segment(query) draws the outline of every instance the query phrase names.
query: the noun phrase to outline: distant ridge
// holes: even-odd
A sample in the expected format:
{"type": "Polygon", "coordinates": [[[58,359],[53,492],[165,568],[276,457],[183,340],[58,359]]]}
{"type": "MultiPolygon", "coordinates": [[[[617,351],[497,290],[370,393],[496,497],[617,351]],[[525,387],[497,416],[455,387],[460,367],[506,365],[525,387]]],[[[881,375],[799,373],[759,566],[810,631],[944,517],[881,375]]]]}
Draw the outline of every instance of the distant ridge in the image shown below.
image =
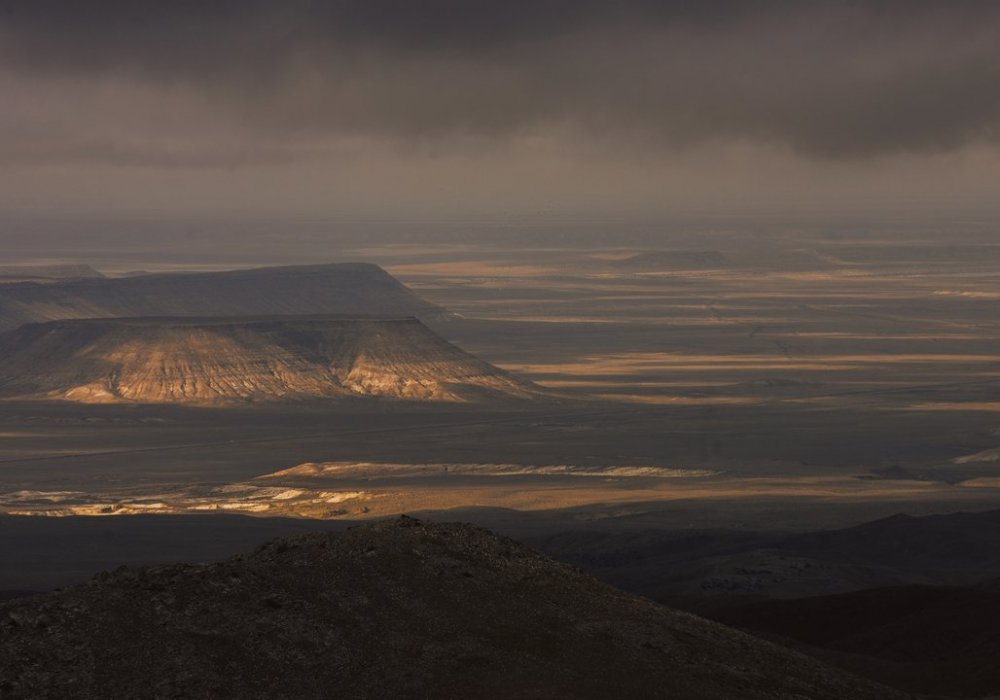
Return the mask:
{"type": "Polygon", "coordinates": [[[0,265],[0,283],[9,283],[13,281],[51,281],[81,278],[103,278],[102,273],[87,264],[54,264],[52,265],[0,265]]]}
{"type": "Polygon", "coordinates": [[[644,270],[703,269],[725,268],[729,266],[730,262],[724,254],[715,250],[670,250],[666,251],[653,251],[634,254],[628,257],[615,261],[615,265],[620,268],[644,270]]]}
{"type": "Polygon", "coordinates": [[[25,325],[0,335],[0,396],[44,398],[82,402],[201,403],[297,401],[351,397],[379,397],[427,401],[468,401],[489,398],[530,398],[539,393],[533,385],[517,379],[446,342],[413,317],[316,315],[312,316],[171,318],[77,319],[25,325]]]}
{"type": "Polygon", "coordinates": [[[142,275],[122,278],[77,279],[45,283],[26,282],[0,285],[0,332],[26,323],[78,318],[169,316],[242,316],[319,313],[400,315],[430,318],[445,315],[442,309],[422,299],[377,265],[365,263],[331,264],[261,268],[219,272],[142,275]]]}

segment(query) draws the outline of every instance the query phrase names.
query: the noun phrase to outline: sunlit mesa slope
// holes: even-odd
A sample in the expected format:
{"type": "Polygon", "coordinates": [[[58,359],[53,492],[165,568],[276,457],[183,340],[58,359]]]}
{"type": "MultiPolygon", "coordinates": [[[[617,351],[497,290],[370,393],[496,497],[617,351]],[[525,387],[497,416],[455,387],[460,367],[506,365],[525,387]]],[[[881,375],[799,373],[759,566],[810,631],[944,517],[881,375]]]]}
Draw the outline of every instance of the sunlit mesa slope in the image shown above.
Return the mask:
{"type": "Polygon", "coordinates": [[[317,316],[262,318],[153,318],[70,320],[26,325],[0,336],[0,396],[49,398],[83,402],[208,403],[243,401],[282,401],[355,396],[437,401],[458,401],[503,397],[531,398],[533,387],[451,345],[413,318],[317,316]]]}
{"type": "Polygon", "coordinates": [[[27,282],[0,286],[0,330],[12,329],[24,323],[75,318],[171,316],[252,316],[286,314],[372,314],[413,316],[427,318],[444,314],[440,308],[425,301],[376,265],[360,263],[275,267],[220,272],[146,275],[124,278],[77,279],[43,284],[27,282]]]}

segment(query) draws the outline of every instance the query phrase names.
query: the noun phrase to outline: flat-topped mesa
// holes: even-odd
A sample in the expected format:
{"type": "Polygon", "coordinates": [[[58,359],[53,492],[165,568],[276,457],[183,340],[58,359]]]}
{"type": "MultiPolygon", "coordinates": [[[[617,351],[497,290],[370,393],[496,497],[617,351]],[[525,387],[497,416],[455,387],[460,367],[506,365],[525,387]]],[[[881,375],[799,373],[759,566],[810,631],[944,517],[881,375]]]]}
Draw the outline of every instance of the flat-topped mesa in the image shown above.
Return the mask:
{"type": "Polygon", "coordinates": [[[294,401],[351,397],[379,397],[427,401],[467,401],[503,398],[529,399],[537,394],[536,388],[463,351],[433,333],[417,319],[410,317],[314,315],[248,317],[77,319],[25,325],[0,336],[0,397],[41,398],[82,402],[199,403],[294,401]]]}
{"type": "Polygon", "coordinates": [[[261,268],[218,272],[143,275],[123,278],[76,279],[56,282],[7,284],[0,286],[0,332],[26,323],[73,318],[176,316],[240,316],[319,313],[408,315],[426,319],[445,315],[441,308],[424,300],[378,266],[366,263],[332,264],[261,268]]]}

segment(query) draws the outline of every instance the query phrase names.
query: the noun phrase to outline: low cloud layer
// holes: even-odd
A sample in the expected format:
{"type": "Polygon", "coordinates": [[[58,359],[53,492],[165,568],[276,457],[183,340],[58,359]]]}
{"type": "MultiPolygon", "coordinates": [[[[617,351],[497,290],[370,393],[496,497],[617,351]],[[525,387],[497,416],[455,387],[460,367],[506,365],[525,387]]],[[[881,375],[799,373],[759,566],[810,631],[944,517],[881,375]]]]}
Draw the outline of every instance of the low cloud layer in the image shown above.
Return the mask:
{"type": "MultiPolygon", "coordinates": [[[[684,145],[715,139],[747,139],[778,143],[815,157],[859,157],[904,151],[941,151],[1000,137],[1000,4],[988,2],[705,1],[433,0],[415,3],[410,0],[190,2],[15,0],[0,10],[0,60],[7,76],[38,89],[68,84],[100,86],[75,126],[85,133],[89,120],[115,122],[128,95],[100,93],[135,90],[135,98],[190,112],[193,105],[241,130],[274,138],[335,135],[395,138],[504,137],[527,130],[557,127],[670,145],[684,145]]],[[[67,156],[119,157],[95,142],[68,149],[67,156]]],[[[64,137],[72,134],[74,125],[63,125],[64,137]]]]}
{"type": "Polygon", "coordinates": [[[649,177],[650,160],[684,161],[721,148],[765,150],[827,168],[917,157],[953,157],[1000,144],[1000,3],[983,0],[450,0],[285,0],[158,1],[150,0],[10,0],[0,5],[0,84],[6,103],[0,114],[0,162],[14,168],[74,167],[235,170],[352,162],[358,158],[401,161],[463,160],[500,171],[518,154],[530,153],[533,160],[608,158],[635,165],[635,178],[649,177]]]}

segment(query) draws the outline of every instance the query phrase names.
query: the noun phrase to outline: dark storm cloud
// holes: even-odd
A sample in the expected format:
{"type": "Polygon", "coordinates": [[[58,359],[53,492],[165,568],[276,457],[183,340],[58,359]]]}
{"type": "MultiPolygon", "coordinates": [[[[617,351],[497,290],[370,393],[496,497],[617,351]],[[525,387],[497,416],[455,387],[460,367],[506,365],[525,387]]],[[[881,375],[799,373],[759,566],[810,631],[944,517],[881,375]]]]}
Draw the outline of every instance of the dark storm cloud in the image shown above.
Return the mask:
{"type": "MultiPolygon", "coordinates": [[[[971,0],[826,1],[648,0],[423,0],[291,1],[9,0],[0,7],[0,66],[23,80],[116,80],[148,90],[183,91],[187,98],[204,100],[220,118],[273,139],[361,135],[405,141],[483,136],[495,139],[537,128],[558,127],[641,145],[688,145],[723,139],[777,143],[813,156],[844,157],[954,149],[1000,136],[1000,3],[971,0]]],[[[98,105],[79,124],[119,118],[98,105]]]]}
{"type": "Polygon", "coordinates": [[[752,11],[755,6],[773,9],[777,2],[746,2],[714,0],[618,0],[510,0],[503,2],[480,0],[357,0],[322,2],[307,0],[253,0],[208,2],[137,0],[97,0],[89,3],[70,0],[44,0],[24,2],[13,0],[0,9],[0,16],[11,26],[77,47],[114,53],[140,44],[151,35],[195,42],[217,40],[219,31],[236,35],[254,27],[271,26],[274,34],[295,33],[297,37],[318,35],[327,41],[367,41],[411,47],[476,48],[528,38],[546,37],[590,24],[624,19],[661,22],[734,20],[752,11]],[[142,32],[142,36],[130,36],[130,31],[142,32]]]}

